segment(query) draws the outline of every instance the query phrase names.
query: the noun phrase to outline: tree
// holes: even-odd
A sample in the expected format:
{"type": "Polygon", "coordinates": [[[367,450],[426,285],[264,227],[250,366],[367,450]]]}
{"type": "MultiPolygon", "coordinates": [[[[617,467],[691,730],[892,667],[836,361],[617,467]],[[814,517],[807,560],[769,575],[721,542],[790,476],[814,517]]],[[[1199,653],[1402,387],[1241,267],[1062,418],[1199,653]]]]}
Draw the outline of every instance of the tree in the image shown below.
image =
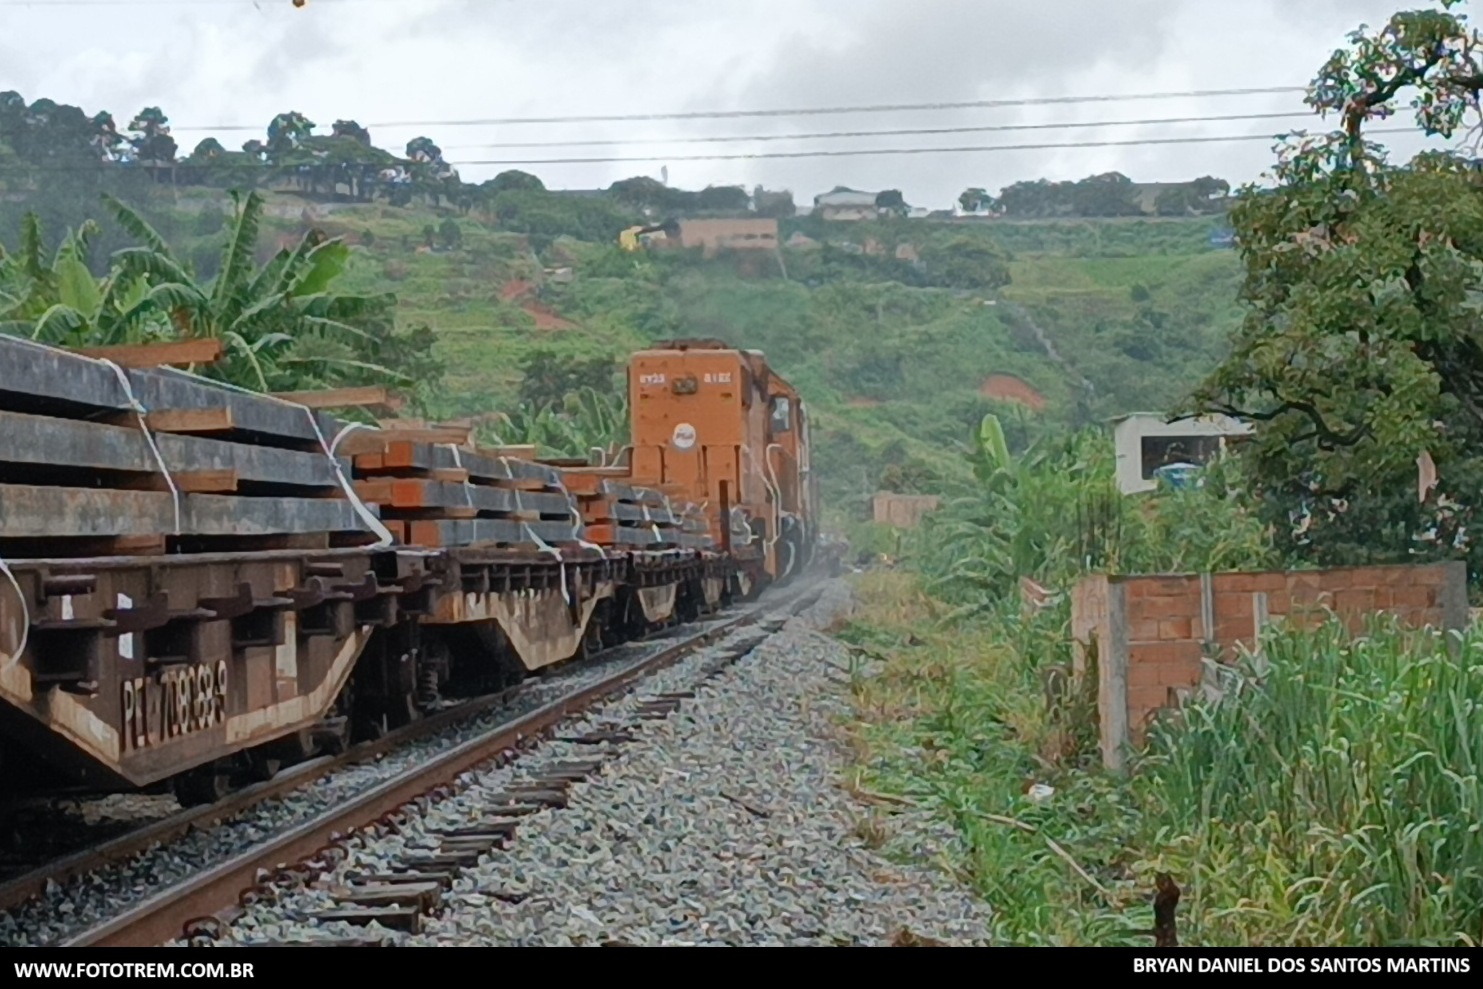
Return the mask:
{"type": "Polygon", "coordinates": [[[420,136],[409,141],[405,147],[406,157],[413,162],[424,163],[437,162],[442,160],[442,149],[430,139],[424,136],[420,136]]]}
{"type": "Polygon", "coordinates": [[[302,114],[296,111],[290,111],[276,115],[268,125],[266,147],[267,154],[276,160],[297,148],[312,135],[315,124],[302,114]]]}
{"type": "Polygon", "coordinates": [[[909,209],[900,190],[891,189],[880,192],[876,198],[875,205],[880,211],[893,213],[899,216],[904,216],[908,213],[909,209]]]}
{"type": "Polygon", "coordinates": [[[672,199],[670,189],[658,180],[645,176],[638,176],[613,182],[608,189],[608,193],[621,202],[644,210],[661,210],[668,207],[672,199]]]}
{"type": "Polygon", "coordinates": [[[1138,200],[1136,187],[1130,178],[1117,172],[1111,172],[1089,177],[1076,183],[1072,195],[1073,208],[1077,216],[1092,217],[1129,216],[1142,214],[1142,208],[1138,200]]]}
{"type": "Polygon", "coordinates": [[[1069,215],[1073,210],[1072,194],[1075,183],[1063,182],[1052,183],[1045,179],[1033,181],[1022,181],[1003,188],[997,201],[999,209],[1007,216],[1017,218],[1030,218],[1069,215]]]}
{"type": "Polygon", "coordinates": [[[1332,133],[1290,139],[1280,152],[1271,188],[1243,188],[1230,215],[1244,266],[1246,317],[1227,358],[1196,393],[1189,409],[1237,414],[1259,424],[1244,460],[1255,497],[1287,543],[1322,561],[1399,560],[1466,551],[1476,571],[1483,542],[1472,537],[1483,479],[1483,323],[1473,302],[1483,290],[1483,177],[1465,155],[1431,152],[1398,166],[1366,133],[1369,123],[1391,116],[1402,99],[1414,106],[1417,124],[1428,133],[1448,137],[1476,119],[1483,82],[1483,39],[1450,10],[1451,0],[1440,9],[1399,13],[1378,31],[1361,30],[1320,69],[1308,100],[1316,110],[1339,118],[1332,133]],[[1418,487],[1418,462],[1435,464],[1437,484],[1418,487]]]}
{"type": "Polygon", "coordinates": [[[534,408],[542,408],[561,405],[567,395],[578,392],[585,388],[601,393],[613,393],[617,368],[612,357],[596,357],[583,359],[566,357],[553,351],[542,349],[530,353],[520,363],[522,378],[519,390],[519,399],[522,404],[534,408]]]}
{"type": "Polygon", "coordinates": [[[130,140],[136,160],[158,175],[160,170],[168,169],[173,177],[178,145],[169,132],[168,118],[159,107],[146,107],[137,114],[130,123],[128,128],[132,135],[130,140]]]}
{"type": "Polygon", "coordinates": [[[754,188],[752,195],[752,206],[757,216],[761,217],[782,219],[794,216],[797,210],[791,190],[767,190],[759,185],[754,188]]]}
{"type": "Polygon", "coordinates": [[[332,126],[332,136],[348,138],[370,147],[372,143],[369,131],[353,120],[336,120],[332,126]]]}
{"type": "Polygon", "coordinates": [[[488,180],[481,185],[481,191],[490,198],[501,192],[510,191],[528,191],[545,192],[545,187],[541,179],[534,175],[520,170],[508,170],[498,174],[492,179],[488,180]]]}
{"type": "Polygon", "coordinates": [[[1231,189],[1230,184],[1226,180],[1210,176],[1203,176],[1190,183],[1190,187],[1195,196],[1203,202],[1209,203],[1225,199],[1230,193],[1231,189]]]}
{"type": "Polygon", "coordinates": [[[924,251],[922,260],[926,267],[928,283],[939,287],[961,289],[994,290],[1010,284],[1010,274],[1007,257],[994,245],[978,237],[957,237],[939,245],[930,246],[924,251]]]}
{"type": "Polygon", "coordinates": [[[453,217],[447,217],[441,223],[438,230],[439,237],[445,249],[452,250],[462,245],[462,234],[461,227],[453,217]]]}
{"type": "Polygon", "coordinates": [[[698,193],[697,204],[700,209],[717,211],[740,212],[748,210],[751,203],[750,197],[744,188],[739,186],[710,186],[698,193]]]}
{"type": "Polygon", "coordinates": [[[1169,187],[1160,191],[1155,200],[1155,213],[1160,216],[1187,216],[1197,212],[1199,200],[1191,185],[1182,184],[1169,187]]]}
{"type": "Polygon", "coordinates": [[[992,198],[984,189],[975,187],[966,190],[959,196],[958,201],[960,207],[964,213],[976,214],[987,211],[993,202],[992,198]]]}

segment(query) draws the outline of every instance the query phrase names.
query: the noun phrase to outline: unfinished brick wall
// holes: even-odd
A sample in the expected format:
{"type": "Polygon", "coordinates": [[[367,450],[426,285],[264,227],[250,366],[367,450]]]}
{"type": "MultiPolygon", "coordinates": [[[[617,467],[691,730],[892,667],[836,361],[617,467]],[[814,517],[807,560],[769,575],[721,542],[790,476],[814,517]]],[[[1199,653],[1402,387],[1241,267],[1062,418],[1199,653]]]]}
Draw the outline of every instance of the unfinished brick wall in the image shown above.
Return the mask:
{"type": "Polygon", "coordinates": [[[1089,650],[1096,648],[1099,716],[1104,765],[1120,769],[1126,747],[1139,745],[1152,713],[1177,703],[1180,694],[1201,684],[1204,656],[1232,663],[1241,647],[1252,648],[1264,623],[1280,619],[1294,623],[1317,624],[1333,611],[1357,631],[1369,615],[1389,612],[1411,627],[1464,628],[1468,621],[1465,564],[1458,562],[1423,566],[1364,567],[1310,571],[1121,577],[1094,574],[1079,582],[1072,595],[1072,624],[1076,676],[1085,676],[1089,650]]]}

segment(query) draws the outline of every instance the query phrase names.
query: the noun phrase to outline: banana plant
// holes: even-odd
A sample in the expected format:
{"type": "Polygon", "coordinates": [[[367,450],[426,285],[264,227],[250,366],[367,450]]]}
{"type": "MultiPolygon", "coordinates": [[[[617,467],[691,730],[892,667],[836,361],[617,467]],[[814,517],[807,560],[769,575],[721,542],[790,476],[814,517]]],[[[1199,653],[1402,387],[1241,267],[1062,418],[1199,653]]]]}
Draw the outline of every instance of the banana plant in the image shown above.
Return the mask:
{"type": "Polygon", "coordinates": [[[524,406],[510,412],[496,413],[491,431],[494,441],[500,445],[535,445],[546,455],[568,457],[586,457],[593,448],[601,448],[609,459],[627,442],[628,422],[626,401],[620,397],[585,387],[566,396],[562,402],[539,406],[524,406]]]}
{"type": "Polygon", "coordinates": [[[88,266],[90,243],[99,230],[91,221],[66,234],[52,258],[46,258],[39,222],[33,213],[23,219],[20,249],[15,255],[0,255],[0,332],[22,335],[46,343],[64,345],[135,343],[168,336],[169,327],[146,303],[148,285],[139,277],[114,268],[103,280],[95,278],[88,266]]]}
{"type": "Polygon", "coordinates": [[[393,296],[353,296],[334,293],[333,284],[345,270],[351,253],[345,243],[310,230],[293,249],[282,249],[258,271],[253,257],[261,228],[264,200],[255,192],[243,198],[233,193],[236,212],[217,276],[209,283],[198,282],[188,266],[175,257],[166,242],[137,212],[114,199],[107,200],[121,226],[142,243],[113,255],[118,270],[148,283],[143,305],[166,317],[178,336],[221,339],[226,357],[208,372],[240,385],[265,390],[372,380],[406,383],[407,377],[367,358],[376,351],[377,335],[391,329],[393,296]]]}

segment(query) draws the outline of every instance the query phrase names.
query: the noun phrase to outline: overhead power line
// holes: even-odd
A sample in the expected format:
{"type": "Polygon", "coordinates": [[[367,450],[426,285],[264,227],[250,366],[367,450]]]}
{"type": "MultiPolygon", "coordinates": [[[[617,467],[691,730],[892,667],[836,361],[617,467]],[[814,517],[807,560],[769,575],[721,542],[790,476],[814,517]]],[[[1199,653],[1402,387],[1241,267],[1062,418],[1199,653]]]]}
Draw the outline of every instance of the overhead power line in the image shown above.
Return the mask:
{"type": "MultiPolygon", "coordinates": [[[[1199,99],[1238,96],[1307,93],[1305,87],[1268,87],[1262,88],[1205,90],[1132,94],[1114,94],[902,104],[879,104],[788,109],[728,110],[607,115],[583,115],[374,122],[363,126],[390,128],[396,127],[430,128],[551,124],[753,118],[933,111],[1182,99],[1199,99]]],[[[262,131],[266,124],[219,124],[209,125],[171,126],[176,131],[262,131]]]]}
{"type": "MultiPolygon", "coordinates": [[[[457,161],[452,164],[464,166],[512,166],[535,165],[719,161],[767,159],[788,159],[973,153],[1109,147],[1126,147],[1235,142],[1259,140],[1278,141],[1283,135],[1261,134],[1134,139],[1118,141],[1094,141],[939,147],[835,149],[787,152],[763,152],[728,154],[519,159],[493,159],[457,161]]],[[[1424,135],[1418,128],[1376,128],[1365,132],[1370,135],[1410,133],[1424,135]]]]}
{"type": "Polygon", "coordinates": [[[659,138],[518,142],[499,142],[484,144],[452,146],[445,151],[508,148],[525,148],[739,143],[870,137],[914,136],[989,132],[1050,130],[1128,126],[1158,126],[1176,124],[1224,122],[1272,119],[1313,119],[1313,112],[1278,112],[1146,119],[1079,121],[1052,123],[1019,124],[802,133],[659,138]]]}
{"type": "MultiPolygon", "coordinates": [[[[1267,133],[1133,139],[1102,141],[1078,141],[965,146],[805,150],[799,151],[688,155],[535,158],[531,159],[469,159],[449,162],[461,166],[513,166],[536,165],[721,161],[768,159],[789,159],[979,153],[1090,148],[1155,146],[1252,141],[1278,141],[1287,135],[1267,133]]],[[[95,164],[36,165],[22,164],[0,166],[0,171],[28,172],[49,171],[88,171],[117,167],[135,168],[146,171],[154,169],[144,164],[111,164],[100,161],[95,164]]],[[[207,170],[219,168],[241,169],[255,166],[234,161],[216,161],[190,165],[181,160],[174,163],[176,167],[207,170]]],[[[1408,134],[1425,137],[1425,132],[1414,126],[1370,129],[1366,135],[1389,135],[1408,134]]]]}

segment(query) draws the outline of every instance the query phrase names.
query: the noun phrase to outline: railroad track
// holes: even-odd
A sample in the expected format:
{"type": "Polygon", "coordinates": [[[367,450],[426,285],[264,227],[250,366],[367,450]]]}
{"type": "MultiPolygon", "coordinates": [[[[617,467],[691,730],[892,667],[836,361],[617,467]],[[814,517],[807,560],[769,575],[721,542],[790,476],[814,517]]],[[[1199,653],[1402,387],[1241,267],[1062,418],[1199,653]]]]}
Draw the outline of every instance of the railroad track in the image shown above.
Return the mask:
{"type": "MultiPolygon", "coordinates": [[[[631,688],[638,680],[752,624],[768,625],[769,616],[798,614],[819,598],[819,588],[805,585],[765,599],[741,615],[713,623],[707,629],[632,662],[512,720],[504,722],[311,817],[210,868],[195,873],[101,923],[58,940],[61,946],[151,946],[220,929],[275,883],[307,877],[330,867],[344,855],[344,838],[356,829],[391,824],[410,804],[447,795],[458,777],[483,764],[505,765],[570,718],[631,688]]],[[[408,743],[405,729],[339,757],[303,764],[266,783],[239,792],[220,803],[163,820],[86,853],[68,857],[0,887],[0,898],[33,896],[52,882],[78,875],[302,787],[350,761],[371,761],[408,743]]],[[[556,767],[538,787],[524,792],[534,802],[514,806],[511,818],[559,797],[566,786],[593,771],[593,766],[556,767]]],[[[491,831],[451,836],[451,858],[430,863],[442,867],[482,853],[514,833],[509,819],[491,831]]],[[[423,880],[447,878],[435,869],[376,877],[378,888],[365,893],[361,903],[407,895],[412,883],[420,896],[430,895],[423,880]]],[[[417,723],[419,736],[471,716],[465,705],[417,723]]],[[[661,717],[676,707],[680,698],[658,697],[644,709],[661,717]]],[[[742,640],[729,661],[745,656],[775,629],[765,627],[757,641],[742,640]]],[[[487,710],[509,703],[515,691],[477,701],[487,710]]]]}

